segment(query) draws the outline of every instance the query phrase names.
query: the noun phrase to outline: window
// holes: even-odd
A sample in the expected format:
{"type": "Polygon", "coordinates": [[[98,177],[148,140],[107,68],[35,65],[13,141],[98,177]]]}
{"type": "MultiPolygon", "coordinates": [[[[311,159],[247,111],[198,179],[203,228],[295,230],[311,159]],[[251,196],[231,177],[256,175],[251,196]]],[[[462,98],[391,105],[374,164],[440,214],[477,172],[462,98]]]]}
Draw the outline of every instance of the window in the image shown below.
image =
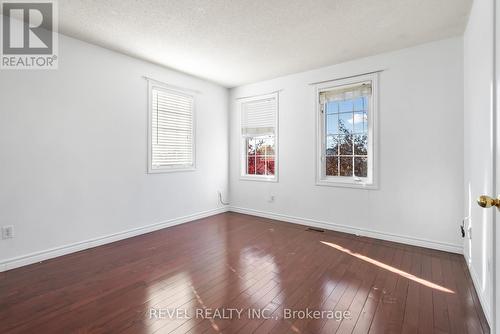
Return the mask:
{"type": "Polygon", "coordinates": [[[153,81],[149,81],[149,86],[149,156],[148,169],[149,173],[191,170],[195,168],[194,150],[194,97],[184,92],[169,88],[153,81]]]}
{"type": "Polygon", "coordinates": [[[276,92],[272,94],[243,99],[240,103],[242,150],[241,167],[241,179],[247,179],[269,181],[277,181],[277,160],[278,155],[277,148],[277,138],[278,96],[276,92]]]}
{"type": "Polygon", "coordinates": [[[376,95],[377,85],[376,74],[370,74],[321,84],[317,89],[318,107],[318,171],[317,184],[322,185],[332,185],[371,188],[375,188],[374,171],[375,160],[374,151],[374,125],[376,113],[376,95]]]}

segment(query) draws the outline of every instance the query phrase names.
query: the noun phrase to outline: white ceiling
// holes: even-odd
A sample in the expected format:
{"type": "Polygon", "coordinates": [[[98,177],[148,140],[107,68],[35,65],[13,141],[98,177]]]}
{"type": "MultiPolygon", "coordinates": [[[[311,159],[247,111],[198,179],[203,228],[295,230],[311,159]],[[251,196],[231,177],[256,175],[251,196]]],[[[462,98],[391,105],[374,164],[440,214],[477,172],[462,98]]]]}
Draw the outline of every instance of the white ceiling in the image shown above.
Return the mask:
{"type": "Polygon", "coordinates": [[[314,68],[462,34],[466,23],[472,0],[214,0],[152,0],[148,1],[128,0],[59,0],[60,31],[64,34],[133,56],[216,82],[227,87],[231,87],[314,68]]]}

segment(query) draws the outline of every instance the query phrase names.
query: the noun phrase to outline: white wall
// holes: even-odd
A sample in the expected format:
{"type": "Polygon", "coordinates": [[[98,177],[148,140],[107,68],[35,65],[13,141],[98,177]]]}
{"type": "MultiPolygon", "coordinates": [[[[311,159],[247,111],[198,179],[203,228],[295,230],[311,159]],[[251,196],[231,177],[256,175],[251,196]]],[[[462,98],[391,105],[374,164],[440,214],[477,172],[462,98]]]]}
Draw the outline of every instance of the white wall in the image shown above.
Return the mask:
{"type": "MultiPolygon", "coordinates": [[[[157,66],[61,35],[60,40],[59,70],[50,71],[1,71],[0,78],[0,225],[15,225],[15,239],[0,240],[0,265],[6,269],[23,263],[11,259],[47,250],[198,213],[209,214],[218,207],[217,189],[227,194],[228,154],[227,106],[228,90],[208,82],[157,66]],[[147,82],[144,75],[175,85],[201,91],[196,97],[197,112],[197,171],[191,172],[147,175],[147,82]]],[[[85,243],[69,250],[84,248],[89,245],[85,243]]],[[[38,259],[51,256],[41,255],[38,259]]]]}
{"type": "Polygon", "coordinates": [[[77,244],[70,251],[94,245],[87,241],[183,217],[187,220],[199,214],[209,214],[219,207],[216,193],[220,189],[228,199],[228,166],[231,204],[233,209],[291,221],[306,222],[357,233],[460,252],[462,246],[457,231],[462,217],[463,141],[463,87],[462,38],[455,38],[232,89],[228,117],[228,91],[214,84],[163,68],[61,35],[59,69],[54,71],[2,71],[0,77],[0,225],[15,225],[15,239],[0,241],[0,270],[61,253],[57,248],[77,244]],[[380,76],[379,155],[379,190],[366,190],[315,186],[314,161],[314,94],[310,83],[384,69],[380,76]],[[147,86],[144,75],[176,85],[201,91],[197,98],[197,172],[150,175],[146,174],[147,86]],[[278,183],[239,181],[239,135],[234,98],[280,90],[280,166],[278,183]],[[268,203],[267,195],[275,195],[275,203],[268,203]],[[43,254],[24,261],[23,257],[39,253],[43,254]],[[55,248],[56,253],[43,253],[55,248]]]}
{"type": "Polygon", "coordinates": [[[230,93],[230,182],[231,206],[234,210],[292,221],[319,225],[336,229],[459,252],[463,251],[458,229],[462,219],[463,147],[463,38],[453,38],[398,51],[375,56],[232,89],[230,93]],[[379,190],[369,190],[315,186],[315,104],[314,88],[310,83],[365,73],[384,69],[380,75],[379,136],[379,190]],[[238,112],[234,98],[270,92],[280,90],[279,123],[280,142],[279,183],[270,183],[239,180],[239,135],[238,112]],[[268,203],[268,195],[275,195],[275,202],[268,203]]]}
{"type": "Polygon", "coordinates": [[[486,210],[479,207],[475,202],[480,195],[493,195],[493,163],[491,155],[492,131],[492,89],[494,77],[493,54],[493,0],[475,0],[473,4],[468,23],[464,36],[464,144],[465,151],[464,158],[464,170],[465,216],[470,218],[465,222],[472,230],[470,237],[465,240],[464,253],[487,319],[491,320],[492,290],[492,273],[491,268],[492,246],[492,217],[495,213],[493,209],[486,210]]]}

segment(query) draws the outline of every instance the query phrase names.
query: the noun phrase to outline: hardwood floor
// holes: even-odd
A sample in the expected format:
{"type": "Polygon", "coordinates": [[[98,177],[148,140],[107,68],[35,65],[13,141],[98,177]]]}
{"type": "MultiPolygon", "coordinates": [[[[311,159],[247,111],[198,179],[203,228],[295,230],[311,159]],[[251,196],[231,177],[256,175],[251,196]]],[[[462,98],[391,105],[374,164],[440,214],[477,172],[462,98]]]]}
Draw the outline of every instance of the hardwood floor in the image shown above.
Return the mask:
{"type": "Polygon", "coordinates": [[[462,256],[454,254],[334,232],[306,231],[306,227],[233,213],[226,213],[87,250],[0,274],[0,333],[7,333],[321,333],[490,333],[462,256]],[[320,314],[317,320],[313,314],[290,313],[307,309],[320,314]],[[247,310],[264,310],[264,317],[249,314],[247,310]],[[233,319],[220,319],[229,316],[231,311],[233,319]]]}

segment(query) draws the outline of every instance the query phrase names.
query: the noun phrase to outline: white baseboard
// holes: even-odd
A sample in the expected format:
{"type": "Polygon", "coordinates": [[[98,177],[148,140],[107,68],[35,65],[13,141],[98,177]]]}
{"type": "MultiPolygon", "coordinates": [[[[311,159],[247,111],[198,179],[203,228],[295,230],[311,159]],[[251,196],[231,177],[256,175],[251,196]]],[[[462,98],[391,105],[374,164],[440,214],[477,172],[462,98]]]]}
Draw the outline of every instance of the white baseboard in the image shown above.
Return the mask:
{"type": "Polygon", "coordinates": [[[293,223],[353,234],[418,246],[423,247],[456,253],[463,254],[463,247],[460,245],[456,245],[435,241],[416,238],[357,228],[328,222],[273,213],[238,207],[231,206],[227,207],[222,207],[193,214],[137,228],[79,242],[33,253],[0,261],[0,272],[39,262],[64,255],[120,240],[147,233],[168,227],[181,224],[198,219],[229,211],[246,214],[293,223]]]}
{"type": "Polygon", "coordinates": [[[5,271],[35,263],[79,251],[110,243],[135,236],[143,234],[192,221],[228,211],[228,207],[221,207],[214,209],[205,211],[177,218],[132,229],[104,236],[91,239],[58,247],[29,254],[0,261],[0,272],[5,271]]]}
{"type": "Polygon", "coordinates": [[[479,278],[473,266],[467,261],[467,257],[465,257],[466,259],[467,266],[469,270],[473,283],[475,289],[479,299],[482,308],[486,318],[489,325],[491,329],[492,324],[491,322],[490,305],[489,303],[481,292],[482,290],[482,286],[480,282],[479,278]]]}
{"type": "Polygon", "coordinates": [[[267,218],[277,220],[314,227],[341,232],[358,235],[395,242],[428,248],[450,252],[454,253],[463,254],[463,246],[454,244],[400,235],[364,229],[323,221],[286,215],[282,214],[266,212],[252,209],[230,206],[229,211],[267,218]]]}

